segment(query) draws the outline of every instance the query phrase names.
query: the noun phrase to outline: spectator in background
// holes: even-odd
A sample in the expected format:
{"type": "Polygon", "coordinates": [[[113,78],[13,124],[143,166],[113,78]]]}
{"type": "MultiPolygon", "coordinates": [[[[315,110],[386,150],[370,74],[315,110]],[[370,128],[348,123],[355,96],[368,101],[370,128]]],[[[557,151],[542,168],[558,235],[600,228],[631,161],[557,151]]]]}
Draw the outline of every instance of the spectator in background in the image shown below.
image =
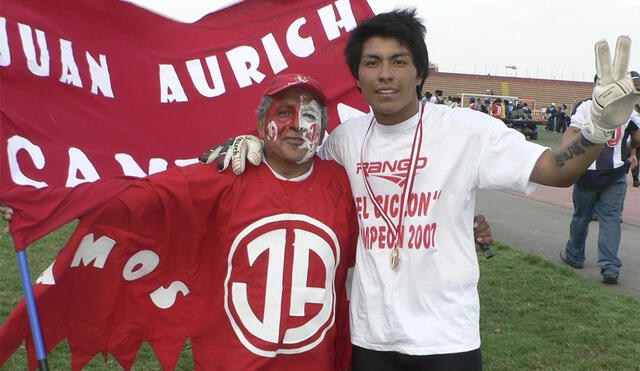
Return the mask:
{"type": "Polygon", "coordinates": [[[546,114],[547,124],[546,123],[545,131],[554,131],[556,118],[557,116],[557,110],[555,104],[556,103],[552,103],[547,110],[546,114]]]}
{"type": "MultiPolygon", "coordinates": [[[[634,108],[634,112],[632,112],[631,118],[631,122],[630,122],[625,135],[630,135],[632,130],[633,130],[633,126],[640,129],[640,104],[635,104],[634,108]]],[[[633,187],[640,187],[639,172],[639,166],[637,160],[635,166],[631,163],[631,170],[633,181],[633,187]]],[[[635,156],[637,159],[640,155],[640,149],[635,147],[635,156]]],[[[633,152],[629,154],[633,157],[633,152]]],[[[631,151],[634,152],[633,148],[631,151]]]]}
{"type": "Polygon", "coordinates": [[[483,103],[480,106],[480,111],[484,113],[489,114],[490,101],[489,99],[485,99],[483,103]]]}
{"type": "Polygon", "coordinates": [[[435,90],[435,104],[445,104],[445,101],[443,95],[443,91],[439,89],[435,90]]]}
{"type": "Polygon", "coordinates": [[[425,98],[426,102],[430,102],[433,103],[435,102],[435,98],[430,91],[427,91],[425,94],[425,98]]]}
{"type": "Polygon", "coordinates": [[[514,107],[511,101],[507,100],[505,102],[505,118],[509,119],[514,109],[514,107]]]}
{"type": "Polygon", "coordinates": [[[478,110],[478,105],[476,103],[476,99],[474,97],[470,97],[470,103],[468,107],[469,108],[473,110],[478,110]]]}
{"type": "Polygon", "coordinates": [[[533,119],[531,110],[526,102],[524,102],[522,107],[522,111],[525,116],[525,119],[531,120],[533,119]]]}
{"type": "Polygon", "coordinates": [[[512,112],[510,116],[510,119],[517,120],[523,120],[525,119],[525,115],[523,111],[523,106],[521,103],[517,103],[516,107],[512,112]]]}
{"type": "Polygon", "coordinates": [[[451,102],[449,105],[449,107],[453,108],[457,108],[461,107],[461,98],[459,97],[450,97],[451,102]]]}
{"type": "Polygon", "coordinates": [[[566,131],[567,127],[568,116],[567,115],[567,105],[563,104],[559,110],[557,111],[556,120],[555,132],[558,133],[562,132],[563,133],[566,131]]]}
{"type": "Polygon", "coordinates": [[[500,98],[497,98],[491,106],[491,115],[496,118],[501,119],[502,117],[502,102],[500,98]]]}
{"type": "MultiPolygon", "coordinates": [[[[606,284],[617,284],[622,263],[618,256],[618,252],[621,235],[620,220],[627,188],[626,175],[628,164],[623,156],[623,149],[627,144],[623,139],[620,131],[616,130],[610,140],[606,143],[596,159],[576,182],[573,188],[573,197],[574,210],[570,226],[570,237],[565,246],[560,252],[562,262],[576,269],[582,268],[585,260],[585,244],[589,226],[595,209],[599,218],[598,249],[597,263],[601,270],[602,282],[606,284]]],[[[591,108],[592,100],[588,99],[576,104],[571,119],[571,124],[564,134],[561,140],[561,146],[567,144],[577,136],[584,135],[583,129],[592,117],[591,108]]],[[[630,148],[635,151],[637,146],[640,142],[640,131],[634,129],[630,135],[631,143],[630,148]]],[[[624,131],[629,124],[628,121],[620,127],[624,131]]],[[[637,158],[633,155],[631,160],[637,162],[637,158]]],[[[598,82],[597,74],[593,83],[598,82]]],[[[635,82],[636,86],[640,86],[640,82],[635,82]]],[[[635,71],[631,75],[639,75],[635,71]]],[[[629,119],[633,118],[633,112],[629,119]]]]}

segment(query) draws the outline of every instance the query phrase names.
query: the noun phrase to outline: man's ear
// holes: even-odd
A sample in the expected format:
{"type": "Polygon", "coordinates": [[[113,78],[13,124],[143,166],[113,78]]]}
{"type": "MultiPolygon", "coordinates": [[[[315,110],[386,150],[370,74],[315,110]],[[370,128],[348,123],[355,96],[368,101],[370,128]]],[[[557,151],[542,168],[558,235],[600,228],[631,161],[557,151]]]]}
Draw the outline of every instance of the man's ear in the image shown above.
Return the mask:
{"type": "Polygon", "coordinates": [[[265,135],[265,123],[262,123],[258,122],[257,124],[257,128],[258,136],[260,139],[264,139],[265,135]]]}
{"type": "Polygon", "coordinates": [[[360,84],[358,79],[355,79],[356,86],[357,86],[359,90],[361,88],[360,85],[360,84]]]}
{"type": "Polygon", "coordinates": [[[423,73],[422,75],[418,75],[416,79],[416,87],[420,86],[423,82],[425,80],[424,75],[423,73]]]}

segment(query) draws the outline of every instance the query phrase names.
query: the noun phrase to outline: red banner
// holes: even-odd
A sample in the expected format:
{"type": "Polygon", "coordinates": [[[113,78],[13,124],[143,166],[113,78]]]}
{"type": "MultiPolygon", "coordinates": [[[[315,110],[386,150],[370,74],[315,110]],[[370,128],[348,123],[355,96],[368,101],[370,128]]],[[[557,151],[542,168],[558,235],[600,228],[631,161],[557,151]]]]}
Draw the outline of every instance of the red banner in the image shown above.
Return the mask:
{"type": "Polygon", "coordinates": [[[0,12],[0,108],[1,130],[0,172],[2,188],[15,184],[42,187],[57,185],[71,187],[84,182],[117,175],[144,176],[174,166],[193,162],[200,152],[231,136],[255,130],[255,109],[267,83],[275,74],[298,72],[313,76],[323,84],[329,101],[330,130],[350,111],[349,106],[365,112],[368,108],[357,91],[342,54],[348,32],[361,19],[373,15],[366,1],[348,0],[327,1],[307,0],[294,2],[278,0],[247,1],[211,14],[192,24],[175,22],[128,3],[108,0],[3,0],[0,12]]]}
{"type": "MultiPolygon", "coordinates": [[[[273,190],[280,185],[267,166],[250,167],[242,177],[213,170],[214,166],[199,164],[170,170],[137,181],[96,209],[84,215],[72,236],[34,286],[45,347],[50,350],[66,337],[71,353],[71,369],[78,370],[99,352],[110,352],[126,370],[130,369],[142,341],[149,342],[164,370],[173,369],[186,340],[190,339],[195,370],[299,370],[304,367],[315,370],[343,370],[349,367],[351,350],[345,280],[348,268],[354,264],[357,224],[347,179],[337,164],[317,161],[305,188],[290,197],[273,190]],[[294,205],[298,214],[288,213],[294,205]]],[[[0,327],[0,366],[26,338],[31,370],[35,367],[24,302],[22,300],[0,327]]],[[[100,184],[96,182],[75,187],[71,193],[77,193],[100,184]]]]}

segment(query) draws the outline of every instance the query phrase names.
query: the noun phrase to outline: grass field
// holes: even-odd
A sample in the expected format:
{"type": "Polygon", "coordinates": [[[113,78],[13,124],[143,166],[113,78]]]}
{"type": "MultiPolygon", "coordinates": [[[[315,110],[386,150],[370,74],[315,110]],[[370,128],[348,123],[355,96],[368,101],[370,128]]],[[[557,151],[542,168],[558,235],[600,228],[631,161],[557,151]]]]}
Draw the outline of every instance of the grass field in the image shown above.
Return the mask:
{"type": "MultiPolygon", "coordinates": [[[[496,256],[488,261],[480,257],[481,278],[479,287],[481,302],[481,331],[485,370],[640,370],[640,301],[628,296],[615,293],[587,279],[570,269],[495,242],[493,248],[496,256]]],[[[6,232],[0,235],[0,281],[0,321],[3,321],[22,294],[13,250],[9,247],[6,232]]],[[[28,250],[33,279],[50,264],[58,246],[62,245],[73,227],[72,223],[46,237],[28,250]]],[[[48,359],[51,370],[65,370],[69,368],[69,352],[66,343],[61,343],[49,353],[48,359]]],[[[133,370],[159,370],[159,365],[150,347],[145,344],[138,354],[133,370]]],[[[0,369],[5,370],[23,370],[26,364],[25,352],[22,346],[0,369]]],[[[121,368],[111,357],[106,364],[98,355],[87,365],[86,370],[116,370],[121,368]]],[[[188,370],[193,368],[188,342],[175,369],[188,370]]]]}
{"type": "Polygon", "coordinates": [[[562,133],[548,132],[544,131],[544,125],[538,125],[538,132],[539,136],[537,140],[532,141],[539,144],[545,146],[552,148],[558,148],[559,146],[560,140],[563,134],[562,133]]]}

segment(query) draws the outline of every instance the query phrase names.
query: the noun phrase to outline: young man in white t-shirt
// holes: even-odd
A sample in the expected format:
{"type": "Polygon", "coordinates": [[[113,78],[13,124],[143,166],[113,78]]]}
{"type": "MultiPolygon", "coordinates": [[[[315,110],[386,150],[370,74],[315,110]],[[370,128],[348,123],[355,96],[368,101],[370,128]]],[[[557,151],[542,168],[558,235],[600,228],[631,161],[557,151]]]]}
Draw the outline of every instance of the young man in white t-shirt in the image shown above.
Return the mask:
{"type": "MultiPolygon", "coordinates": [[[[348,65],[365,100],[371,105],[373,114],[348,120],[334,130],[320,151],[321,157],[335,160],[344,166],[349,178],[359,215],[360,231],[350,302],[353,370],[427,369],[474,370],[483,368],[480,349],[478,283],[479,271],[474,246],[472,222],[476,190],[480,188],[531,192],[536,183],[557,186],[570,186],[596,157],[617,126],[627,121],[635,99],[640,95],[640,80],[635,84],[627,72],[630,41],[628,37],[618,38],[616,64],[612,69],[608,46],[603,40],[596,45],[597,65],[604,84],[594,89],[594,105],[588,127],[569,143],[554,151],[527,141],[521,134],[506,127],[501,121],[478,112],[420,102],[420,93],[428,72],[428,57],[424,38],[425,28],[415,16],[415,10],[397,10],[378,15],[362,22],[351,32],[345,51],[348,65]]],[[[244,137],[236,143],[246,142],[230,151],[237,153],[231,163],[243,163],[246,152],[260,147],[253,138],[244,137]]]]}

